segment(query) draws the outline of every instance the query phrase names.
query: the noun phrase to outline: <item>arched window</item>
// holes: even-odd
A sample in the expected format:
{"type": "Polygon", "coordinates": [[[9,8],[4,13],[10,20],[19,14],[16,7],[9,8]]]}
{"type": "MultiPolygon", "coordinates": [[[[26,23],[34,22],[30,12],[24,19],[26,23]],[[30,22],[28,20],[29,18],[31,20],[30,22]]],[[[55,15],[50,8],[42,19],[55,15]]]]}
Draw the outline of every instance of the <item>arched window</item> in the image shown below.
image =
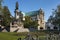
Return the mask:
{"type": "Polygon", "coordinates": [[[47,30],[50,30],[50,27],[47,27],[47,30]]]}
{"type": "Polygon", "coordinates": [[[55,27],[54,26],[54,30],[57,30],[59,28],[55,27]]]}
{"type": "Polygon", "coordinates": [[[44,27],[40,27],[41,31],[43,28],[44,27]]]}

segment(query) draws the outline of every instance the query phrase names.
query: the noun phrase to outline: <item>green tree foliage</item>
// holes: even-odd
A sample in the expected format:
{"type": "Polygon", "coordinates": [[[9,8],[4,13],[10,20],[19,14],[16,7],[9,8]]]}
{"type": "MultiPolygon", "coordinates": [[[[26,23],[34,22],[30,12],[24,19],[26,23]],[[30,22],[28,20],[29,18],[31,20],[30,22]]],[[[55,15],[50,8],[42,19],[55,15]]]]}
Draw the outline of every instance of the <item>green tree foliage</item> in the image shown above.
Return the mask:
{"type": "Polygon", "coordinates": [[[25,16],[24,27],[28,28],[33,27],[33,28],[37,28],[38,24],[37,21],[35,21],[31,20],[31,17],[27,16],[25,16]]]}
{"type": "Polygon", "coordinates": [[[2,25],[7,26],[9,26],[12,19],[10,16],[11,16],[10,12],[7,6],[4,6],[3,11],[3,21],[2,25]]]}
{"type": "Polygon", "coordinates": [[[52,22],[58,25],[60,25],[60,5],[58,5],[56,10],[55,13],[55,18],[54,16],[55,20],[52,22]]]}
{"type": "Polygon", "coordinates": [[[3,15],[2,11],[3,7],[2,9],[2,4],[3,0],[0,0],[0,21],[1,19],[0,24],[1,25],[2,25],[1,21],[2,23],[2,13],[3,15]]]}
{"type": "Polygon", "coordinates": [[[51,17],[47,20],[50,21],[51,23],[55,25],[59,25],[60,27],[60,5],[58,5],[56,10],[53,11],[53,14],[55,15],[51,15],[51,17]],[[51,21],[52,21],[53,22],[51,22],[51,21]]]}
{"type": "Polygon", "coordinates": [[[48,20],[48,22],[51,22],[51,24],[53,20],[53,16],[51,15],[48,20]]]}
{"type": "Polygon", "coordinates": [[[31,18],[29,16],[25,16],[24,27],[29,28],[30,24],[30,22],[32,22],[31,18]]]}
{"type": "Polygon", "coordinates": [[[0,0],[0,12],[2,9],[2,4],[3,0],[0,0]]]}

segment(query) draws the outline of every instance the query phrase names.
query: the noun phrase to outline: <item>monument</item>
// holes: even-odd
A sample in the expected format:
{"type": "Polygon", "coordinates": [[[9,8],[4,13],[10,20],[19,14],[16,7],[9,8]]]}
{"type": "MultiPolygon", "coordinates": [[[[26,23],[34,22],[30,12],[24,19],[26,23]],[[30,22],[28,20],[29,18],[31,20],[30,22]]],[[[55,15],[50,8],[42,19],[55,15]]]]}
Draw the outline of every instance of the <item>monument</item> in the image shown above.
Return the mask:
{"type": "Polygon", "coordinates": [[[23,21],[23,16],[22,12],[18,10],[19,8],[18,2],[16,2],[15,12],[14,10],[15,15],[14,19],[10,24],[10,32],[28,32],[30,31],[26,28],[24,28],[23,21]]]}

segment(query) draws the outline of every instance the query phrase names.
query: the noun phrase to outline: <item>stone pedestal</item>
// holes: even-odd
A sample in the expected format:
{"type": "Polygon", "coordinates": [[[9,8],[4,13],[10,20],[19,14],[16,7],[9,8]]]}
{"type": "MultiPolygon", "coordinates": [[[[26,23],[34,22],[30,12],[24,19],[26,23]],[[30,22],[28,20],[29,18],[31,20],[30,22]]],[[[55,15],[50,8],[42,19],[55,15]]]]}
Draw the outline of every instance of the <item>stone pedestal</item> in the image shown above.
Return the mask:
{"type": "Polygon", "coordinates": [[[10,24],[10,32],[29,32],[29,29],[28,28],[24,28],[23,24],[18,25],[20,24],[14,24],[13,26],[11,22],[10,24]]]}

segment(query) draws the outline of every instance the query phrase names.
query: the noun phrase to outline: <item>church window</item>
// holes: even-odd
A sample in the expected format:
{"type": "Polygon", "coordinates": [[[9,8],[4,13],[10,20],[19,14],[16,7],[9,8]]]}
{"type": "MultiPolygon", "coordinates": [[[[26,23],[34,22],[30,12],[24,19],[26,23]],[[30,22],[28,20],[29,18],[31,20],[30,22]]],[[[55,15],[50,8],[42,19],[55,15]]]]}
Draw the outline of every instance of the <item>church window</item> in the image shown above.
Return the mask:
{"type": "Polygon", "coordinates": [[[59,28],[55,27],[54,26],[54,30],[57,30],[59,28]]]}
{"type": "Polygon", "coordinates": [[[43,28],[44,27],[40,27],[41,31],[43,28]]]}

